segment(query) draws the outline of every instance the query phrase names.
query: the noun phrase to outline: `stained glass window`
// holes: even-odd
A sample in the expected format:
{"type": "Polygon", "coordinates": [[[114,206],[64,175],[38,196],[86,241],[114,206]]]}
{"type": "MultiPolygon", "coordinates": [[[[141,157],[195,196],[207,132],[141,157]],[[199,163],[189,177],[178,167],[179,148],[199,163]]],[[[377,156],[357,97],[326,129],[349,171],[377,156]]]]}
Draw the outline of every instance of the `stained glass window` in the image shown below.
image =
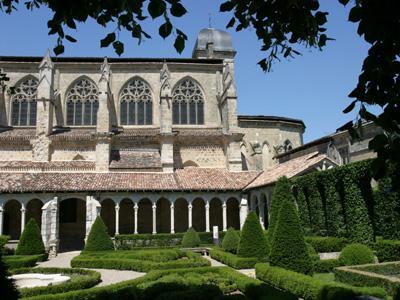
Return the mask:
{"type": "Polygon", "coordinates": [[[11,100],[12,104],[11,119],[11,126],[35,126],[36,122],[37,102],[36,103],[37,95],[38,79],[31,77],[33,78],[28,78],[19,83],[17,87],[15,88],[15,92],[12,96],[11,100]]]}
{"type": "Polygon", "coordinates": [[[194,80],[186,79],[179,83],[177,87],[174,89],[172,97],[173,107],[172,111],[173,115],[173,124],[204,124],[204,97],[202,92],[198,84],[193,81],[194,80]]]}

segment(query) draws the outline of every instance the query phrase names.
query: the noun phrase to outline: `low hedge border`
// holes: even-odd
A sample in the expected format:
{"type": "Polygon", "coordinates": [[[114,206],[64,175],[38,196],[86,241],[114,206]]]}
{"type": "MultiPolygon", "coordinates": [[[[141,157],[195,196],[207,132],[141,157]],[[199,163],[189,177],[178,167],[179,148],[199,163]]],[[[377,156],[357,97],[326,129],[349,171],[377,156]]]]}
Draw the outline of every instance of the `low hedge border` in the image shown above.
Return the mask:
{"type": "MultiPolygon", "coordinates": [[[[176,233],[174,234],[163,233],[159,234],[123,234],[115,236],[115,246],[117,250],[130,250],[138,248],[154,247],[152,248],[176,247],[181,245],[184,233],[176,233]]],[[[213,237],[211,232],[198,232],[200,239],[202,245],[213,245],[213,237]]],[[[219,236],[220,242],[224,238],[225,232],[219,232],[219,236]]]]}
{"type": "Polygon", "coordinates": [[[314,272],[317,273],[328,273],[332,272],[334,268],[341,266],[341,264],[338,259],[327,259],[325,260],[318,260],[314,266],[314,272]]]}
{"type": "Polygon", "coordinates": [[[333,300],[354,299],[355,296],[362,295],[368,295],[383,298],[387,297],[384,289],[375,287],[371,287],[363,288],[350,286],[339,283],[322,281],[312,277],[281,268],[269,266],[268,264],[256,264],[256,277],[266,282],[274,287],[291,293],[297,297],[307,300],[333,300]]]}
{"type": "Polygon", "coordinates": [[[210,252],[210,257],[235,269],[245,269],[254,268],[255,264],[258,262],[258,258],[246,258],[238,257],[237,255],[227,252],[226,252],[220,248],[213,248],[210,252]]]}
{"type": "MultiPolygon", "coordinates": [[[[44,295],[27,298],[24,300],[116,300],[146,300],[144,291],[136,287],[142,283],[156,280],[164,275],[175,273],[183,274],[195,271],[192,269],[176,269],[174,270],[158,270],[152,271],[142,277],[102,287],[96,287],[88,289],[50,295],[44,295]]],[[[233,279],[237,285],[239,290],[249,299],[258,300],[264,299],[267,294],[269,299],[294,300],[295,298],[290,295],[274,289],[270,286],[261,281],[239,273],[227,267],[203,267],[196,269],[196,273],[199,274],[210,272],[217,272],[227,278],[233,279]]],[[[167,297],[161,297],[165,300],[171,300],[176,299],[176,294],[172,293],[167,297]]],[[[204,299],[203,295],[198,295],[200,299],[204,299]]],[[[187,297],[183,297],[185,299],[192,299],[187,297]]],[[[188,295],[179,295],[186,296],[188,295]]]]}
{"type": "Polygon", "coordinates": [[[41,254],[37,255],[12,255],[8,256],[6,255],[2,257],[6,265],[11,269],[15,269],[35,266],[37,262],[41,261],[45,261],[47,258],[47,254],[41,254]]]}
{"type": "Polygon", "coordinates": [[[189,259],[176,261],[158,262],[137,259],[115,258],[101,258],[101,256],[98,258],[89,257],[82,254],[74,258],[71,262],[71,268],[95,268],[104,269],[127,270],[131,270],[141,272],[148,272],[152,270],[177,269],[180,268],[190,268],[210,266],[210,261],[203,258],[198,254],[190,251],[185,251],[185,256],[189,259]]]}
{"type": "Polygon", "coordinates": [[[349,244],[349,243],[346,238],[334,237],[311,236],[310,236],[306,237],[305,238],[306,242],[312,245],[315,250],[319,253],[334,252],[340,252],[345,246],[349,244]]]}
{"type": "Polygon", "coordinates": [[[0,235],[0,251],[2,251],[2,250],[10,238],[9,236],[4,235],[0,235]]]}
{"type": "Polygon", "coordinates": [[[378,258],[379,262],[399,261],[400,259],[400,241],[398,240],[388,240],[378,239],[374,247],[375,252],[376,250],[376,255],[378,258]]]}
{"type": "Polygon", "coordinates": [[[64,293],[73,290],[78,290],[87,289],[92,287],[101,282],[101,276],[98,272],[90,270],[77,269],[61,268],[24,268],[20,269],[12,270],[11,274],[15,275],[17,274],[32,273],[51,274],[60,273],[64,275],[85,275],[78,278],[72,277],[70,281],[61,284],[55,285],[51,285],[42,287],[26,288],[19,289],[20,294],[22,298],[30,297],[38,295],[55,294],[60,293],[64,293]]]}
{"type": "Polygon", "coordinates": [[[351,284],[357,286],[376,286],[382,287],[395,299],[400,299],[400,279],[397,277],[389,276],[393,274],[398,274],[400,270],[400,262],[390,262],[388,263],[374,264],[370,264],[359,266],[355,266],[341,267],[334,269],[335,280],[342,282],[351,284]]]}

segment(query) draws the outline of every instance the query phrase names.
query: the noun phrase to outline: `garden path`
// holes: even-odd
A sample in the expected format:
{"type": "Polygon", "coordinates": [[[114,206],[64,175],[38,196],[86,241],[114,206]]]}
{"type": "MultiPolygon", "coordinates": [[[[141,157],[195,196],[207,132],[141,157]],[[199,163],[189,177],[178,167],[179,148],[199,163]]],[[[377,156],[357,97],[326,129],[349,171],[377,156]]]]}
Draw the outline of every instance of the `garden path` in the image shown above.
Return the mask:
{"type": "MultiPolygon", "coordinates": [[[[103,286],[112,284],[120,282],[137,278],[146,274],[144,273],[132,271],[119,270],[97,269],[90,269],[96,271],[100,273],[101,275],[102,282],[96,286],[103,286]]],[[[47,261],[38,263],[39,267],[49,267],[66,268],[70,268],[70,263],[72,259],[80,254],[80,251],[72,251],[68,252],[60,253],[55,257],[47,261]]]]}
{"type": "MultiPolygon", "coordinates": [[[[247,276],[252,278],[256,278],[255,271],[254,267],[253,269],[244,269],[236,270],[239,272],[247,276]]],[[[226,266],[226,265],[220,262],[213,259],[209,256],[202,256],[211,262],[211,266],[215,267],[226,266]]]]}

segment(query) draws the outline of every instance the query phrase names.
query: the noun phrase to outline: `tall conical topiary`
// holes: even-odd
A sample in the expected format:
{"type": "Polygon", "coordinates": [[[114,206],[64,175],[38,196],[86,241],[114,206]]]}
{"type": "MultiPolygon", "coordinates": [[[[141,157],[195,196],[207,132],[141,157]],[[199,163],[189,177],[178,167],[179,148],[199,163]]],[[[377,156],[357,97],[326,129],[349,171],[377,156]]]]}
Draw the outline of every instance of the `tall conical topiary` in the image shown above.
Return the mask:
{"type": "Polygon", "coordinates": [[[184,235],[182,241],[182,246],[186,248],[190,248],[197,247],[200,245],[201,241],[199,235],[193,227],[192,227],[188,229],[184,235]]]}
{"type": "Polygon", "coordinates": [[[229,228],[226,233],[222,241],[222,247],[224,251],[230,252],[236,254],[240,238],[239,234],[237,233],[235,229],[231,228],[229,228]]]}
{"type": "Polygon", "coordinates": [[[18,255],[28,255],[45,254],[45,249],[40,231],[35,219],[31,218],[28,223],[27,223],[21,236],[15,253],[18,255]]]}
{"type": "Polygon", "coordinates": [[[113,242],[108,234],[107,229],[102,219],[98,216],[93,224],[88,237],[86,243],[84,250],[87,251],[99,251],[114,250],[114,247],[113,242]]]}
{"type": "Polygon", "coordinates": [[[13,300],[17,300],[19,298],[19,294],[16,288],[12,279],[7,276],[9,276],[7,268],[2,259],[2,255],[0,251],[0,291],[1,299],[13,300]]]}
{"type": "Polygon", "coordinates": [[[284,176],[279,178],[277,182],[273,191],[271,202],[270,215],[269,223],[268,232],[269,243],[271,244],[275,230],[276,225],[281,205],[286,198],[288,194],[291,194],[291,187],[288,177],[284,176]]]}
{"type": "Polygon", "coordinates": [[[248,214],[244,224],[242,230],[238,247],[237,255],[241,257],[251,257],[264,258],[268,256],[267,245],[265,238],[264,232],[261,226],[259,219],[254,211],[253,211],[248,214]]]}
{"type": "Polygon", "coordinates": [[[296,272],[307,274],[312,274],[313,270],[313,261],[309,254],[307,246],[304,238],[300,220],[294,201],[293,195],[289,192],[286,196],[281,206],[275,227],[275,231],[272,239],[271,248],[269,259],[271,265],[276,266],[295,271],[296,272]]]}

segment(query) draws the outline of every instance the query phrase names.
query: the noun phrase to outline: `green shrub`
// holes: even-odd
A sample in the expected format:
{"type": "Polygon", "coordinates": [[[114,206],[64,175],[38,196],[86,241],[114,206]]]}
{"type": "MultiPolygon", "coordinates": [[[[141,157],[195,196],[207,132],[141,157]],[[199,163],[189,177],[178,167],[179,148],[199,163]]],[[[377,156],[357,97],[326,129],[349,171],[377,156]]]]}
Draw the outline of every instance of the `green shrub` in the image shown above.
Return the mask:
{"type": "Polygon", "coordinates": [[[294,177],[293,182],[295,187],[297,187],[293,190],[296,191],[296,201],[302,226],[305,231],[311,231],[310,215],[309,214],[308,204],[304,191],[305,181],[302,175],[299,177],[294,177]]]}
{"type": "Polygon", "coordinates": [[[72,277],[70,280],[64,283],[53,285],[38,287],[28,288],[24,288],[20,289],[20,293],[22,298],[30,297],[38,295],[46,295],[51,294],[64,293],[73,290],[78,290],[90,288],[98,284],[101,280],[101,276],[98,272],[90,270],[77,269],[63,268],[23,268],[21,269],[13,270],[12,274],[38,273],[43,274],[54,274],[56,273],[72,277]]]}
{"type": "Polygon", "coordinates": [[[84,250],[87,251],[101,251],[114,250],[114,246],[112,241],[109,235],[108,234],[107,228],[101,218],[98,216],[92,226],[89,234],[87,240],[84,250]]]}
{"type": "Polygon", "coordinates": [[[356,296],[363,295],[368,295],[383,298],[386,296],[386,292],[381,288],[365,288],[355,287],[333,282],[322,281],[310,276],[277,267],[273,267],[266,264],[256,264],[256,277],[266,282],[270,285],[281,290],[289,292],[298,297],[307,300],[353,300],[356,296]]]}
{"type": "Polygon", "coordinates": [[[258,259],[254,257],[246,258],[248,257],[238,257],[237,255],[227,252],[223,251],[222,249],[214,248],[210,251],[210,257],[227,265],[235,269],[245,269],[254,268],[254,266],[258,261],[258,259]]]}
{"type": "Polygon", "coordinates": [[[255,257],[260,259],[264,258],[268,256],[266,242],[265,238],[264,233],[259,220],[255,212],[250,212],[247,216],[241,232],[237,253],[238,257],[255,257]]]}
{"type": "Polygon", "coordinates": [[[324,212],[321,195],[317,185],[317,179],[313,173],[309,175],[305,175],[307,183],[306,190],[306,196],[308,200],[309,206],[309,212],[312,232],[315,234],[320,234],[321,232],[326,230],[324,216],[324,212]]]}
{"type": "Polygon", "coordinates": [[[313,262],[308,252],[307,246],[305,242],[297,210],[295,206],[293,195],[289,192],[281,205],[271,245],[271,250],[269,260],[271,265],[280,267],[295,271],[300,273],[309,274],[313,273],[313,262]]]}
{"type": "Polygon", "coordinates": [[[0,294],[2,298],[3,299],[16,300],[19,298],[19,294],[15,286],[13,281],[9,276],[8,270],[6,265],[3,261],[1,251],[0,253],[0,294]]]}
{"type": "Polygon", "coordinates": [[[197,247],[200,245],[200,239],[199,235],[193,227],[190,227],[184,235],[182,241],[182,246],[186,248],[190,248],[197,247]]]}
{"type": "Polygon", "coordinates": [[[233,228],[229,228],[226,233],[222,241],[222,248],[226,251],[231,253],[236,254],[240,238],[239,234],[233,228]]]}
{"type": "Polygon", "coordinates": [[[309,256],[312,262],[313,268],[314,270],[314,267],[318,262],[320,259],[319,255],[313,247],[312,245],[306,242],[307,250],[309,256]]]}
{"type": "Polygon", "coordinates": [[[318,260],[315,265],[314,268],[314,272],[317,273],[328,273],[332,272],[334,268],[341,266],[341,265],[338,259],[327,259],[323,260],[318,260]]]}
{"type": "Polygon", "coordinates": [[[36,219],[31,218],[25,227],[20,238],[16,251],[16,255],[29,255],[44,254],[45,250],[40,230],[35,220],[36,219]]]}
{"type": "Polygon", "coordinates": [[[340,252],[348,243],[348,242],[345,238],[337,237],[326,237],[314,236],[312,237],[305,237],[306,242],[312,245],[315,250],[319,253],[332,252],[340,252]]]}
{"type": "Polygon", "coordinates": [[[0,235],[0,253],[1,251],[4,247],[10,238],[9,236],[4,235],[0,235]]]}
{"type": "Polygon", "coordinates": [[[345,247],[342,251],[339,257],[339,263],[346,266],[351,265],[358,265],[372,263],[374,262],[374,256],[373,251],[366,246],[362,244],[356,244],[351,244],[345,247]]]}
{"type": "Polygon", "coordinates": [[[39,255],[19,255],[3,256],[3,260],[6,265],[11,269],[14,269],[27,267],[31,267],[35,266],[38,261],[43,261],[47,259],[47,255],[43,254],[39,255]]]}
{"type": "Polygon", "coordinates": [[[379,262],[396,261],[400,260],[400,241],[398,240],[386,240],[378,239],[374,247],[376,251],[376,255],[378,258],[379,262]]]}

